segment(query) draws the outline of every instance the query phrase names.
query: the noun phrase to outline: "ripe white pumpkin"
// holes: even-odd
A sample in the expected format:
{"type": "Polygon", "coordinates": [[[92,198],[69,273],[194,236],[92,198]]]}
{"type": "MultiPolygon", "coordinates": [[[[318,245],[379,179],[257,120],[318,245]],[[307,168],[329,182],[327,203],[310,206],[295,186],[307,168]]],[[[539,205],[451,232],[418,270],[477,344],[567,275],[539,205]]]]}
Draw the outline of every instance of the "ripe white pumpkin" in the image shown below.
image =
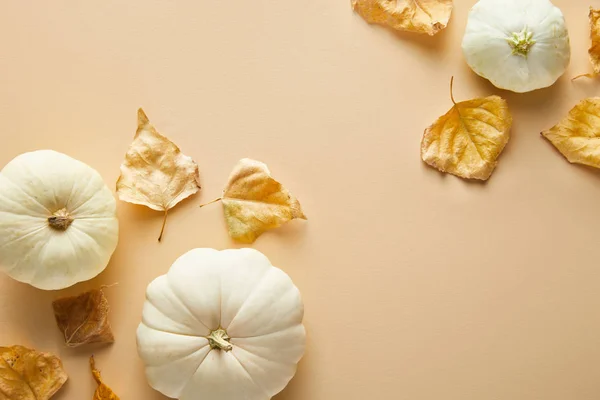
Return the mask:
{"type": "Polygon", "coordinates": [[[167,396],[184,400],[267,400],[282,390],[294,375],[305,348],[305,330],[302,324],[303,306],[299,292],[287,274],[272,265],[262,253],[252,249],[240,249],[219,251],[212,249],[194,249],[177,259],[167,274],[157,278],[148,286],[143,311],[143,318],[137,332],[138,351],[146,366],[146,375],[150,385],[167,396]]]}
{"type": "Polygon", "coordinates": [[[116,215],[116,202],[112,193],[105,184],[98,172],[87,165],[68,156],[51,150],[40,150],[19,155],[5,166],[0,173],[0,269],[16,280],[30,284],[40,289],[53,290],[65,288],[78,282],[91,279],[103,271],[116,247],[118,239],[118,221],[116,215]]]}
{"type": "Polygon", "coordinates": [[[548,0],[480,0],[471,9],[462,43],[463,52],[468,64],[475,73],[491,81],[496,87],[521,93],[551,86],[564,73],[570,62],[570,48],[569,37],[562,12],[548,0]]]}

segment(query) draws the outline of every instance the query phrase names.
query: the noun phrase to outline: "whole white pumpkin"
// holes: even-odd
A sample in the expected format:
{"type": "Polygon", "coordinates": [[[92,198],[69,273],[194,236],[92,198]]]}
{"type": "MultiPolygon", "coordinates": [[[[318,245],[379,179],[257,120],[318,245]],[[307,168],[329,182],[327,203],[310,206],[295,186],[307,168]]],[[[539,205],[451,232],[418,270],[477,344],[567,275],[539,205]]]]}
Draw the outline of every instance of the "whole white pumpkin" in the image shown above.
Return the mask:
{"type": "Polygon", "coordinates": [[[112,193],[105,184],[98,172],[87,165],[66,155],[50,150],[40,150],[19,155],[5,166],[0,173],[0,270],[17,280],[41,289],[52,290],[61,289],[94,277],[105,269],[117,245],[118,237],[118,221],[116,215],[116,202],[112,193]]]}
{"type": "Polygon", "coordinates": [[[468,64],[474,72],[483,77],[499,88],[521,93],[551,86],[564,73],[570,62],[570,46],[569,37],[562,12],[548,0],[480,0],[471,9],[462,43],[463,52],[468,64]]]}
{"type": "Polygon", "coordinates": [[[266,400],[283,390],[294,375],[305,348],[305,330],[302,324],[303,304],[299,292],[287,274],[272,265],[262,253],[252,249],[242,249],[218,251],[213,249],[194,249],[177,259],[167,274],[157,278],[148,286],[142,321],[137,330],[138,351],[146,366],[146,375],[150,385],[167,396],[184,400],[266,400]]]}

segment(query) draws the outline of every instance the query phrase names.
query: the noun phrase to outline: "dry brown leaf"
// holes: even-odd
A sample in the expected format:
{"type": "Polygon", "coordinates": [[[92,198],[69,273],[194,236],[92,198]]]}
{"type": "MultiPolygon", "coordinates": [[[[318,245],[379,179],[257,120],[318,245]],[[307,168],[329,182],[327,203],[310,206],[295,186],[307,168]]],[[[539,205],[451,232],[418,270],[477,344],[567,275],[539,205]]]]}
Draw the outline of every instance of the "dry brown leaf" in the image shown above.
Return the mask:
{"type": "Polygon", "coordinates": [[[56,321],[59,328],[63,334],[66,345],[70,347],[77,347],[81,345],[93,343],[110,343],[114,342],[114,338],[108,318],[109,306],[107,299],[101,289],[95,289],[76,296],[63,298],[56,300],[52,303],[56,321]]]}
{"type": "Polygon", "coordinates": [[[583,77],[593,78],[600,74],[600,9],[595,9],[590,6],[589,17],[590,31],[591,45],[588,50],[589,58],[593,68],[593,73],[579,75],[572,79],[576,79],[583,77]]]}
{"type": "Polygon", "coordinates": [[[100,371],[96,369],[95,364],[94,356],[90,356],[90,367],[94,378],[98,385],[98,386],[94,394],[93,400],[119,400],[119,398],[102,380],[101,376],[100,371]]]}
{"type": "Polygon", "coordinates": [[[426,33],[430,35],[434,35],[447,26],[453,7],[453,0],[352,0],[351,3],[353,10],[363,17],[369,23],[374,23],[390,27],[397,30],[421,33],[426,33]]]}
{"type": "Polygon", "coordinates": [[[421,156],[424,162],[442,171],[464,178],[486,180],[490,177],[497,163],[497,159],[509,139],[512,118],[506,101],[498,96],[489,96],[456,103],[452,94],[452,79],[451,82],[451,98],[454,105],[446,114],[439,118],[425,130],[421,145],[421,156]]]}
{"type": "Polygon", "coordinates": [[[138,127],[134,140],[129,149],[121,166],[121,175],[117,182],[117,192],[120,199],[127,202],[143,205],[155,210],[164,212],[164,217],[159,240],[161,240],[166,221],[168,210],[186,198],[198,192],[200,188],[198,166],[191,158],[181,153],[180,149],[171,141],[157,132],[142,109],[138,109],[138,127]]]}
{"type": "Polygon", "coordinates": [[[542,135],[552,143],[565,157],[569,162],[587,165],[600,169],[600,122],[600,98],[596,97],[583,100],[576,105],[560,123],[548,130],[542,132],[542,135]]]}
{"type": "Polygon", "coordinates": [[[264,163],[249,159],[241,159],[234,168],[230,176],[222,197],[214,201],[223,201],[224,212],[230,236],[237,241],[245,243],[252,243],[263,233],[267,230],[275,228],[295,218],[307,219],[301,209],[299,201],[285,188],[277,181],[271,177],[269,169],[264,163]]]}
{"type": "Polygon", "coordinates": [[[48,400],[61,388],[68,378],[61,361],[58,357],[49,353],[40,352],[17,345],[10,347],[0,347],[0,400],[48,400]]]}

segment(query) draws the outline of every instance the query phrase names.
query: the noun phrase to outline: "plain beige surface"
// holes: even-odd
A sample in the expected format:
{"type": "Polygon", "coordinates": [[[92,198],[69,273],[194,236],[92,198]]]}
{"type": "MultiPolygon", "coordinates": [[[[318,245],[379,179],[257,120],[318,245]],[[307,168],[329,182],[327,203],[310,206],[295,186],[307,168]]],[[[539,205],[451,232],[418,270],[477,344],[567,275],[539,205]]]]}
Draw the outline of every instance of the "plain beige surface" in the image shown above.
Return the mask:
{"type": "Polygon", "coordinates": [[[347,0],[286,1],[262,0],[229,2],[201,0],[1,1],[0,9],[0,165],[28,150],[50,148],[66,153],[96,168],[113,188],[122,158],[135,132],[136,110],[142,105],[156,126],[199,163],[203,191],[172,211],[162,245],[156,242],[162,216],[145,208],[119,202],[121,241],[108,269],[94,280],[60,292],[43,292],[0,276],[0,345],[22,344],[60,354],[71,378],[56,400],[91,400],[94,385],[86,364],[92,351],[107,383],[124,399],[164,399],[148,387],[134,345],[146,284],[167,270],[176,257],[193,247],[235,248],[228,238],[219,204],[200,210],[196,206],[218,196],[234,163],[243,156],[262,160],[301,201],[309,220],[295,222],[263,236],[253,245],[292,276],[304,296],[308,347],[297,376],[277,400],[361,400],[365,399],[450,400],[595,400],[600,398],[600,275],[597,231],[600,224],[600,173],[567,163],[538,133],[556,123],[578,100],[599,93],[599,84],[586,80],[570,83],[569,77],[589,71],[588,53],[587,1],[557,0],[566,15],[573,49],[571,69],[553,88],[523,95],[500,92],[468,70],[459,48],[468,10],[475,0],[458,0],[449,27],[435,38],[397,33],[369,25],[352,13],[347,0]],[[423,129],[451,106],[448,91],[450,76],[455,75],[455,98],[464,99],[496,93],[506,97],[514,115],[512,136],[488,184],[469,183],[434,171],[420,162],[419,147],[423,129]],[[112,346],[72,350],[64,348],[49,305],[54,298],[117,281],[119,285],[107,290],[117,342],[112,346]]]}

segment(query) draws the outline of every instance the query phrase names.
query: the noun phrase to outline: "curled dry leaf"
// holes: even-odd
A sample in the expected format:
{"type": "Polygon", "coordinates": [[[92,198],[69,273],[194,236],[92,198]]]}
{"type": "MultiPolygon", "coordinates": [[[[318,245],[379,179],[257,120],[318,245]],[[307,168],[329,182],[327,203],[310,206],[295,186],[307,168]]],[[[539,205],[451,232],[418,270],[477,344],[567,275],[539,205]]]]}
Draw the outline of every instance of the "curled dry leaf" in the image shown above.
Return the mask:
{"type": "Polygon", "coordinates": [[[600,122],[600,98],[596,97],[583,100],[576,105],[560,123],[548,130],[542,132],[542,135],[552,143],[565,157],[569,162],[587,165],[600,169],[600,122]]]}
{"type": "Polygon", "coordinates": [[[186,198],[198,192],[200,188],[198,166],[191,158],[181,153],[180,149],[171,141],[159,133],[150,123],[148,118],[142,109],[138,109],[138,127],[134,140],[129,149],[121,166],[121,174],[117,182],[117,192],[120,199],[127,202],[144,205],[154,210],[165,212],[159,240],[161,240],[166,221],[168,210],[186,198]]]}
{"type": "Polygon", "coordinates": [[[224,213],[230,236],[237,241],[245,243],[252,243],[263,233],[267,230],[275,228],[293,219],[306,219],[299,202],[292,194],[277,181],[271,177],[269,169],[264,163],[249,159],[241,159],[234,168],[230,176],[222,197],[214,201],[223,201],[224,213]]]}
{"type": "Polygon", "coordinates": [[[425,130],[421,145],[421,156],[423,161],[443,172],[449,173],[464,178],[486,180],[490,177],[497,163],[497,159],[508,141],[512,119],[506,100],[496,96],[489,96],[456,103],[452,94],[452,79],[451,81],[451,98],[454,105],[446,114],[439,118],[425,130]]]}
{"type": "Polygon", "coordinates": [[[453,0],[351,0],[352,8],[369,23],[374,23],[390,27],[397,30],[428,34],[433,35],[446,27],[448,23],[453,7],[453,0]]]}
{"type": "Polygon", "coordinates": [[[63,298],[56,300],[52,303],[56,321],[59,328],[63,334],[66,345],[70,347],[77,347],[81,345],[93,343],[110,343],[114,342],[114,338],[108,318],[109,306],[107,299],[101,289],[95,289],[76,296],[63,298]]]}
{"type": "Polygon", "coordinates": [[[0,400],[48,400],[61,388],[68,378],[61,361],[58,357],[49,353],[40,352],[17,345],[10,347],[0,347],[0,400]]]}
{"type": "Polygon", "coordinates": [[[90,367],[94,378],[98,385],[98,386],[94,394],[93,400],[119,400],[119,398],[102,380],[101,376],[100,371],[96,369],[95,364],[94,356],[90,356],[90,367]]]}
{"type": "Polygon", "coordinates": [[[600,72],[600,9],[595,9],[590,6],[589,17],[590,31],[591,45],[588,50],[589,58],[593,68],[593,73],[579,75],[572,79],[576,79],[582,77],[595,78],[600,72]]]}

